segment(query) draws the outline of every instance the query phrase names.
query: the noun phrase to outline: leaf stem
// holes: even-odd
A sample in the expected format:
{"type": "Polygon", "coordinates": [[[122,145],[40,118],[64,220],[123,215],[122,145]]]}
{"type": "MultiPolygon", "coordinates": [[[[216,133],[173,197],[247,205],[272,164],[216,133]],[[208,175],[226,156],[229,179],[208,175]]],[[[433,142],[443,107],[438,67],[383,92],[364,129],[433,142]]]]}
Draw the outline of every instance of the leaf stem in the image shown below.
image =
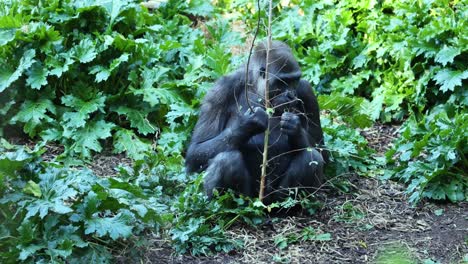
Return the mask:
{"type": "MultiPolygon", "coordinates": [[[[269,93],[269,58],[271,46],[271,32],[272,4],[272,0],[269,0],[268,21],[267,44],[266,54],[265,75],[266,80],[265,85],[265,108],[267,111],[270,106],[269,93]]],[[[268,164],[268,151],[270,128],[270,123],[268,119],[267,128],[265,132],[263,153],[261,169],[260,187],[259,194],[259,198],[262,202],[264,196],[265,190],[266,173],[266,169],[268,164]]]]}

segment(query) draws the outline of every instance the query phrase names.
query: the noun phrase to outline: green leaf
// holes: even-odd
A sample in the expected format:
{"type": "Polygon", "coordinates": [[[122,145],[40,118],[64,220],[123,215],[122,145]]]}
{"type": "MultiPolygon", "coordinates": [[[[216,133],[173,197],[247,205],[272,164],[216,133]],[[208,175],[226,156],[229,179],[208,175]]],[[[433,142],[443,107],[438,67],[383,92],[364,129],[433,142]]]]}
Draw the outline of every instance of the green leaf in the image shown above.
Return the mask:
{"type": "Polygon", "coordinates": [[[74,56],[82,63],[86,63],[90,62],[96,58],[97,54],[96,50],[95,45],[91,39],[90,38],[86,38],[82,40],[81,40],[79,44],[73,48],[74,56]]]}
{"type": "Polygon", "coordinates": [[[22,75],[24,71],[28,69],[32,65],[35,60],[33,59],[35,56],[35,50],[33,49],[28,49],[23,55],[18,66],[17,66],[15,71],[11,72],[10,73],[9,69],[5,69],[5,68],[0,71],[0,93],[8,87],[22,75]]]}
{"type": "Polygon", "coordinates": [[[461,49],[454,47],[444,46],[437,54],[435,58],[435,61],[440,63],[444,66],[448,63],[452,63],[455,57],[459,55],[461,53],[461,49]]]}
{"type": "Polygon", "coordinates": [[[114,24],[114,22],[118,16],[119,14],[123,9],[122,7],[128,6],[128,1],[120,0],[100,0],[95,3],[97,4],[104,7],[109,14],[110,16],[111,21],[110,22],[110,26],[114,24]]]}
{"type": "Polygon", "coordinates": [[[132,229],[131,222],[134,220],[130,212],[121,212],[114,216],[108,217],[100,217],[96,214],[92,219],[85,221],[85,234],[90,234],[95,233],[99,237],[103,237],[108,235],[114,240],[121,238],[129,237],[132,233],[132,229]]]}
{"type": "Polygon", "coordinates": [[[147,152],[151,151],[151,144],[145,142],[135,135],[132,131],[124,129],[119,129],[114,135],[114,152],[119,153],[126,152],[128,156],[135,160],[140,160],[144,158],[147,152]]]}
{"type": "Polygon", "coordinates": [[[214,11],[214,7],[212,5],[209,1],[199,0],[193,0],[189,1],[189,8],[188,12],[191,14],[192,14],[204,17],[210,16],[213,12],[214,11]]]}
{"type": "Polygon", "coordinates": [[[7,44],[11,41],[15,39],[17,29],[0,29],[0,46],[3,46],[7,44]]]}
{"type": "Polygon", "coordinates": [[[437,84],[441,85],[440,89],[442,92],[453,91],[456,86],[461,86],[462,84],[462,80],[468,78],[468,70],[462,72],[460,71],[454,71],[447,69],[441,69],[433,78],[437,84]]]}
{"type": "Polygon", "coordinates": [[[54,75],[58,77],[61,77],[63,73],[67,72],[69,70],[69,66],[73,64],[74,61],[69,53],[62,53],[53,57],[48,57],[46,60],[46,65],[50,68],[49,73],[49,75],[54,75]]]}
{"type": "Polygon", "coordinates": [[[166,115],[166,119],[169,124],[170,129],[174,129],[181,124],[186,125],[184,126],[188,125],[190,117],[195,115],[194,111],[191,107],[186,104],[180,103],[176,104],[171,104],[170,106],[170,110],[166,115]],[[176,119],[178,119],[181,118],[181,123],[176,122],[176,119]]]}
{"type": "Polygon", "coordinates": [[[39,250],[45,247],[45,245],[41,245],[33,244],[25,247],[21,247],[21,251],[18,258],[20,260],[26,260],[29,256],[34,255],[39,250]]]}
{"type": "Polygon", "coordinates": [[[181,153],[184,148],[184,142],[188,139],[189,135],[190,132],[186,130],[185,131],[181,131],[175,132],[168,129],[162,132],[158,141],[158,148],[160,148],[163,152],[175,154],[176,153],[181,153]]]}
{"type": "Polygon", "coordinates": [[[48,128],[50,129],[43,130],[40,134],[41,138],[45,141],[55,141],[61,139],[63,135],[62,131],[61,131],[56,128],[48,128]]]}
{"type": "MultiPolygon", "coordinates": [[[[92,98],[87,101],[85,101],[73,95],[66,95],[61,98],[62,103],[67,106],[72,108],[77,111],[67,112],[63,114],[64,126],[68,128],[76,128],[83,127],[86,123],[90,116],[90,114],[98,110],[103,111],[105,104],[106,98],[101,91],[92,98]]],[[[64,134],[67,136],[67,133],[64,134]]]]}
{"type": "Polygon", "coordinates": [[[49,72],[44,65],[40,62],[35,62],[32,66],[31,70],[27,79],[27,84],[31,86],[31,88],[35,89],[39,89],[43,86],[47,84],[47,77],[49,74],[49,72]]]}
{"type": "Polygon", "coordinates": [[[180,101],[180,98],[175,91],[169,89],[163,88],[155,88],[149,87],[151,88],[139,89],[140,90],[132,89],[132,90],[135,95],[143,95],[143,101],[149,103],[151,107],[153,107],[159,104],[168,104],[180,101]]]}
{"type": "Polygon", "coordinates": [[[154,133],[157,129],[151,124],[147,118],[148,112],[144,110],[139,110],[130,108],[123,106],[121,106],[115,110],[118,114],[127,116],[126,117],[128,121],[129,120],[132,128],[137,128],[138,132],[144,135],[146,135],[150,133],[154,133]]]}
{"type": "Polygon", "coordinates": [[[159,83],[167,72],[171,71],[170,70],[169,68],[163,67],[148,68],[144,67],[143,72],[142,71],[141,76],[143,80],[142,88],[145,89],[152,88],[154,83],[159,83]]]}
{"type": "Polygon", "coordinates": [[[43,195],[42,194],[39,184],[38,184],[33,181],[29,180],[23,190],[25,193],[34,195],[34,196],[39,198],[43,195]]]}
{"type": "Polygon", "coordinates": [[[111,123],[108,123],[102,120],[95,122],[88,122],[84,127],[77,130],[72,134],[71,138],[75,140],[74,145],[73,143],[72,148],[75,152],[80,153],[85,157],[91,157],[91,150],[93,151],[100,152],[102,149],[101,145],[99,142],[100,139],[105,139],[111,136],[111,130],[115,125],[111,123]]]}
{"type": "Polygon", "coordinates": [[[12,118],[11,123],[14,124],[19,121],[25,123],[24,130],[27,133],[31,136],[34,136],[36,133],[36,128],[40,126],[48,123],[54,120],[45,113],[48,111],[54,114],[56,110],[55,106],[51,100],[47,99],[40,99],[34,102],[27,100],[22,104],[19,112],[12,118]]]}
{"type": "Polygon", "coordinates": [[[228,52],[226,52],[226,48],[223,46],[215,46],[207,52],[206,64],[209,67],[213,70],[212,75],[213,78],[218,78],[226,74],[227,74],[230,69],[231,63],[230,64],[231,54],[228,52]]]}
{"type": "MultiPolygon", "coordinates": [[[[22,19],[22,17],[18,15],[16,16],[11,16],[5,15],[7,16],[1,16],[0,19],[0,29],[7,29],[20,28],[22,24],[21,17],[22,19]]],[[[5,10],[8,11],[8,10],[9,9],[5,10]]],[[[2,14],[4,14],[3,12],[2,14]]]]}
{"type": "Polygon", "coordinates": [[[96,75],[96,79],[95,79],[97,83],[107,80],[110,76],[113,71],[123,62],[124,62],[128,61],[129,55],[130,54],[125,53],[120,56],[120,57],[113,60],[109,68],[100,65],[94,66],[90,69],[90,74],[94,74],[96,75]]]}

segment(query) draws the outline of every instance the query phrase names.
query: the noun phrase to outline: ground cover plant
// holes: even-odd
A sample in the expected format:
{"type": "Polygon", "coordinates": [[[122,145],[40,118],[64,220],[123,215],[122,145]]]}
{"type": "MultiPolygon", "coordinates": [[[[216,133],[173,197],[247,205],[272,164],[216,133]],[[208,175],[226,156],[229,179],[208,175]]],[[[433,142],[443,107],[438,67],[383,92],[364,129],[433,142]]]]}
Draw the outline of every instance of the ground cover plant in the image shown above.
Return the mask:
{"type": "MultiPolygon", "coordinates": [[[[357,201],[327,200],[320,194],[294,198],[267,206],[258,201],[226,193],[210,201],[201,190],[203,175],[185,175],[183,168],[183,153],[197,117],[200,101],[215,80],[243,63],[260,15],[259,39],[265,37],[265,2],[243,1],[151,1],[151,8],[135,0],[68,1],[52,0],[29,1],[7,0],[0,5],[0,262],[110,262],[119,255],[131,258],[143,258],[133,249],[148,249],[155,245],[184,256],[212,255],[222,251],[228,257],[243,251],[250,254],[257,246],[245,249],[261,236],[258,227],[280,226],[282,231],[265,239],[273,248],[263,261],[287,262],[297,260],[294,250],[307,244],[324,246],[346,242],[339,237],[348,237],[341,227],[355,226],[360,243],[351,247],[366,254],[349,255],[330,246],[330,255],[314,256],[324,261],[369,256],[380,262],[393,252],[409,251],[409,258],[427,263],[467,261],[467,238],[458,234],[467,228],[466,204],[468,200],[467,123],[468,6],[462,1],[354,1],[274,1],[272,37],[290,45],[303,70],[303,75],[318,91],[326,144],[331,153],[331,162],[327,169],[328,181],[324,189],[357,201]],[[430,226],[436,239],[459,249],[458,255],[440,256],[411,251],[419,245],[405,249],[368,244],[364,234],[388,230],[427,230],[430,226]],[[363,193],[360,183],[369,179],[380,181],[382,192],[390,198],[381,203],[397,206],[390,197],[400,197],[406,212],[417,218],[418,211],[407,208],[406,200],[431,217],[415,226],[408,220],[395,221],[379,217],[365,195],[379,199],[377,194],[363,193]],[[131,161],[97,177],[93,164],[100,153],[127,156],[131,161]],[[281,217],[270,216],[272,210],[281,212],[301,207],[307,219],[288,222],[281,217]],[[462,245],[445,241],[437,235],[446,231],[435,228],[444,216],[457,227],[446,233],[462,245]],[[388,180],[402,181],[407,197],[390,187],[388,180]],[[390,137],[393,141],[370,135],[391,135],[378,130],[382,125],[395,128],[390,137]],[[336,230],[308,220],[321,217],[332,223],[336,230]],[[433,200],[455,204],[433,209],[433,200]],[[383,149],[371,143],[377,139],[384,145],[383,149]],[[371,254],[367,252],[373,246],[379,249],[371,254]],[[49,154],[52,147],[58,152],[49,154]]],[[[240,261],[249,262],[248,254],[240,261]]]]}

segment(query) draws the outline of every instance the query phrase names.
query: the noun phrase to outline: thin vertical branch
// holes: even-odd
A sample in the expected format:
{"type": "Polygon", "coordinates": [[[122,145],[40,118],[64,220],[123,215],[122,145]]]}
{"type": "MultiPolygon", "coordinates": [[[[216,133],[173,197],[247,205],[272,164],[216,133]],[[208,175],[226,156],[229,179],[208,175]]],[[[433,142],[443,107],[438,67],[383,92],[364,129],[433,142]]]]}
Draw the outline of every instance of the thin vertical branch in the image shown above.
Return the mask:
{"type": "Polygon", "coordinates": [[[260,26],[261,17],[260,0],[257,0],[257,4],[258,14],[257,24],[254,36],[253,37],[252,42],[250,46],[249,53],[245,69],[245,84],[244,91],[246,99],[247,104],[250,110],[253,112],[253,109],[250,103],[250,101],[248,95],[249,75],[249,69],[252,53],[259,30],[260,26]]]}
{"type": "MultiPolygon", "coordinates": [[[[268,18],[267,37],[266,61],[265,70],[265,76],[266,80],[265,85],[265,108],[268,113],[270,106],[269,93],[269,83],[270,79],[269,75],[269,58],[271,46],[272,39],[271,38],[271,31],[272,9],[272,0],[269,0],[268,18]]],[[[270,122],[268,121],[267,128],[265,132],[263,154],[263,158],[261,168],[261,174],[259,196],[259,200],[263,200],[265,190],[265,186],[266,176],[267,172],[266,171],[268,163],[268,151],[270,128],[270,122]]]]}

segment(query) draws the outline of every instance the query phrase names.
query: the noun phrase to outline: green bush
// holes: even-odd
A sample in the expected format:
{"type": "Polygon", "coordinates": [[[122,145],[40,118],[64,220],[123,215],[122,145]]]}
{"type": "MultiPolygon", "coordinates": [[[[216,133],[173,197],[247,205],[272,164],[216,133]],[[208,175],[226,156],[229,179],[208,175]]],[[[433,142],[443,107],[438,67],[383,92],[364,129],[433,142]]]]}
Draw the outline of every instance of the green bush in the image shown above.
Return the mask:
{"type": "MultiPolygon", "coordinates": [[[[425,197],[433,199],[466,200],[466,160],[467,150],[463,145],[467,142],[466,127],[462,122],[466,119],[468,91],[465,86],[468,75],[466,64],[468,57],[467,32],[468,22],[466,18],[468,7],[463,1],[422,1],[410,0],[388,1],[347,1],[293,1],[277,9],[273,32],[274,36],[287,41],[293,46],[302,65],[304,76],[317,86],[318,91],[331,94],[328,98],[322,95],[321,108],[337,110],[345,123],[361,127],[369,125],[368,120],[379,120],[385,122],[404,122],[403,137],[396,141],[395,150],[388,153],[398,160],[393,172],[386,174],[410,184],[408,188],[412,202],[425,197]],[[459,131],[458,135],[448,135],[448,131],[459,131]],[[357,99],[353,96],[365,97],[357,99]]],[[[335,135],[326,142],[332,148],[349,149],[348,154],[356,155],[358,151],[352,149],[359,145],[350,140],[356,138],[344,129],[325,123],[325,133],[335,135]],[[340,134],[348,134],[343,144],[340,134]],[[351,144],[351,148],[345,148],[345,144],[351,144]]],[[[359,156],[366,162],[370,156],[360,152],[359,156]]],[[[349,159],[337,159],[337,164],[345,164],[349,159]]]]}
{"type": "Polygon", "coordinates": [[[111,247],[118,245],[122,240],[134,241],[135,235],[141,235],[145,228],[152,227],[158,229],[169,215],[167,206],[154,197],[162,197],[161,188],[145,189],[134,180],[126,180],[122,178],[103,178],[93,175],[89,170],[75,169],[57,164],[40,162],[39,156],[42,152],[38,149],[33,151],[23,148],[16,148],[2,141],[0,148],[0,178],[2,182],[0,205],[1,224],[0,231],[1,262],[13,263],[17,260],[28,262],[44,262],[61,263],[65,260],[82,263],[91,261],[108,262],[111,247]]]}
{"type": "MultiPolygon", "coordinates": [[[[123,152],[135,159],[141,159],[146,151],[152,150],[152,138],[165,151],[180,153],[188,136],[196,114],[192,107],[198,103],[207,83],[228,70],[230,55],[225,53],[225,46],[214,45],[205,39],[202,31],[193,27],[188,16],[207,9],[203,2],[188,4],[171,1],[151,12],[134,1],[63,1],[49,0],[40,2],[39,6],[27,1],[8,1],[0,4],[0,63],[3,68],[0,78],[0,113],[3,117],[0,124],[0,135],[7,132],[6,125],[19,125],[30,137],[64,144],[66,157],[75,154],[87,159],[95,152],[101,152],[103,140],[112,140],[114,152],[119,153],[123,152]],[[219,62],[224,62],[222,69],[219,62]]],[[[214,25],[213,29],[219,37],[226,35],[227,26],[214,25]]]]}
{"type": "MultiPolygon", "coordinates": [[[[292,198],[268,206],[226,193],[209,202],[201,191],[202,175],[189,176],[183,173],[183,151],[195,121],[200,101],[215,79],[230,72],[243,61],[244,57],[232,55],[230,48],[243,45],[246,38],[232,30],[232,23],[238,19],[245,23],[240,27],[248,37],[255,29],[258,15],[265,20],[265,10],[258,12],[255,3],[247,1],[218,1],[216,7],[205,1],[168,1],[149,11],[136,0],[108,0],[90,1],[52,0],[30,1],[8,0],[0,2],[0,137],[14,136],[18,128],[39,144],[34,151],[14,147],[2,141],[0,148],[0,234],[0,262],[82,262],[90,259],[106,261],[114,248],[120,250],[122,242],[133,242],[148,229],[171,241],[178,253],[210,254],[212,250],[228,252],[243,242],[231,239],[223,232],[236,223],[257,224],[263,219],[265,210],[290,207],[299,204],[313,214],[317,204],[312,195],[298,201],[292,198]],[[114,178],[99,178],[87,170],[64,166],[62,161],[78,163],[103,150],[103,146],[111,146],[114,153],[124,153],[135,161],[133,168],[119,168],[119,175],[114,178]],[[41,162],[42,145],[54,142],[64,145],[65,151],[52,163],[41,162]]],[[[327,148],[331,153],[332,162],[327,169],[333,185],[347,191],[343,176],[350,172],[373,176],[379,166],[359,129],[371,126],[373,122],[403,122],[401,136],[387,155],[388,166],[386,176],[406,182],[413,203],[425,198],[456,201],[467,200],[467,104],[467,6],[461,1],[402,0],[394,1],[291,1],[278,2],[274,11],[273,38],[285,41],[291,46],[303,69],[303,77],[314,85],[318,93],[327,148]]],[[[277,239],[277,246],[283,247],[305,237],[303,233],[277,239]]],[[[313,229],[307,236],[312,241],[318,238],[313,229]]],[[[260,38],[265,36],[264,23],[260,23],[260,38]]]]}
{"type": "Polygon", "coordinates": [[[435,108],[426,116],[420,122],[414,118],[408,120],[402,130],[402,136],[396,141],[397,147],[387,153],[387,158],[396,165],[388,174],[409,184],[408,191],[411,195],[409,201],[416,202],[423,198],[428,198],[438,200],[443,200],[447,199],[453,202],[468,201],[468,162],[467,158],[468,152],[468,113],[459,113],[452,107],[444,105],[435,108]]]}

